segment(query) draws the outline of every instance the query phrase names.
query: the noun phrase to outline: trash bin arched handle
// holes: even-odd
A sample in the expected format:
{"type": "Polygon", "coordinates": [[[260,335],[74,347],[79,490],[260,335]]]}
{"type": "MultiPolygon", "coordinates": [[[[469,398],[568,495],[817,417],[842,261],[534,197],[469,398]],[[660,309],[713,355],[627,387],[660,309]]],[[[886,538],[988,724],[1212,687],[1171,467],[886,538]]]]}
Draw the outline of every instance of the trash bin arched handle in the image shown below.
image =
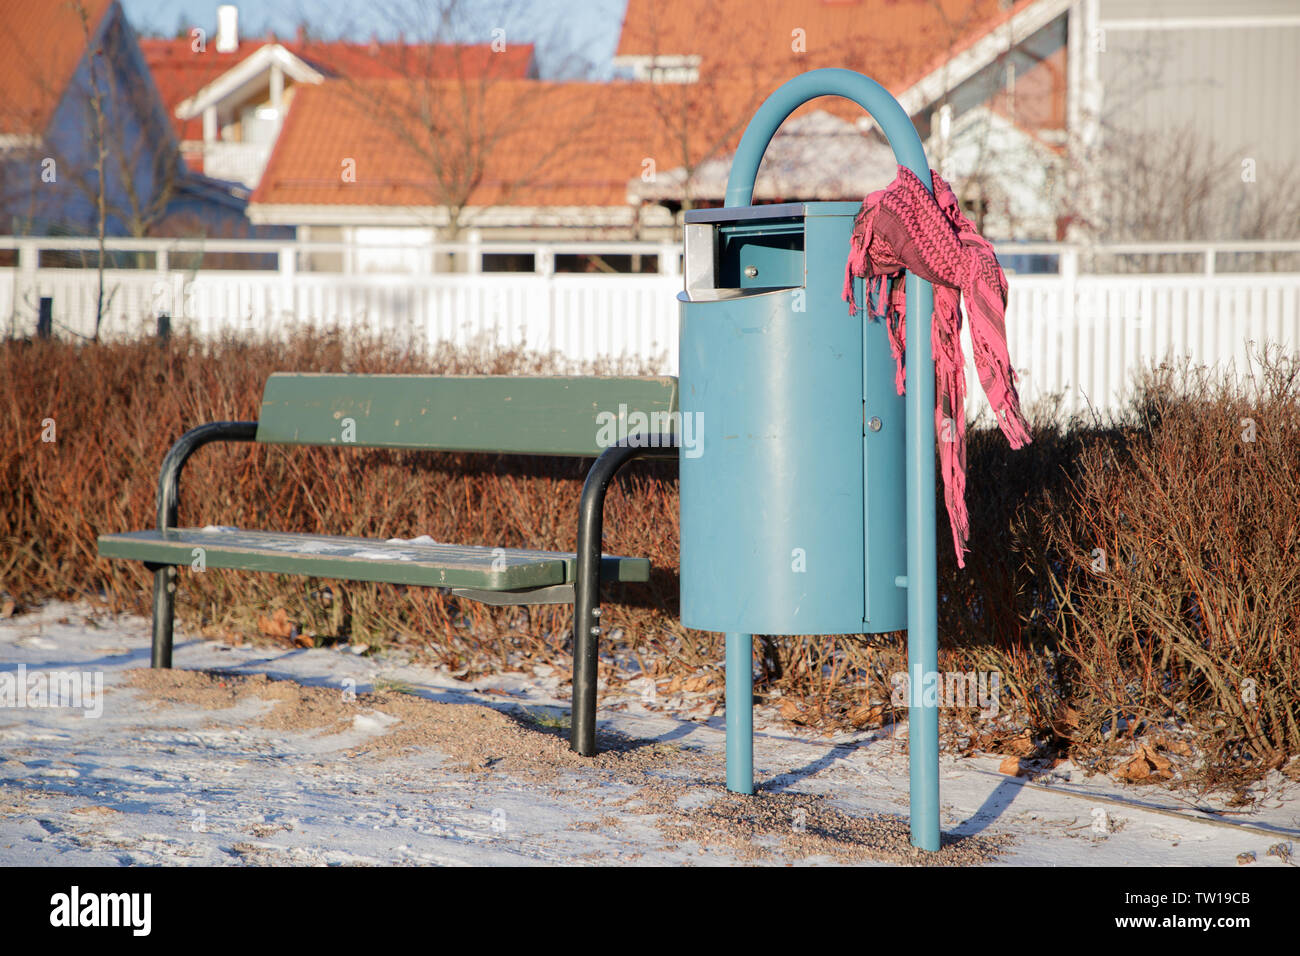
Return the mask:
{"type": "Polygon", "coordinates": [[[840,68],[824,68],[811,71],[791,79],[771,94],[754,115],[747,127],[733,160],[726,190],[725,205],[730,207],[751,205],[756,177],[764,153],[777,129],[792,112],[807,102],[821,96],[836,95],[852,100],[865,109],[879,124],[892,148],[899,163],[911,169],[929,190],[931,186],[928,165],[920,138],[906,113],[894,97],[879,83],[858,72],[840,68]]]}

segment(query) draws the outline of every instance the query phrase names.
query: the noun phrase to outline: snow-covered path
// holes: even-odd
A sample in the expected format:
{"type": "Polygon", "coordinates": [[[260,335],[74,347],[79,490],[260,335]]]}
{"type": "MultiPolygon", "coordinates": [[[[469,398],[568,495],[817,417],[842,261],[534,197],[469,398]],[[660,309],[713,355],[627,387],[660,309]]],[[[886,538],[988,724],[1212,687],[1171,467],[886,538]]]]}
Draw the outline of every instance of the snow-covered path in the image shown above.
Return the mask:
{"type": "MultiPolygon", "coordinates": [[[[577,864],[893,863],[913,860],[906,846],[907,764],[902,741],[887,730],[823,739],[796,736],[770,711],[756,712],[755,770],[764,790],[754,799],[724,793],[723,713],[679,715],[646,709],[635,694],[601,693],[600,729],[617,751],[588,762],[569,754],[548,717],[568,709],[559,678],[546,674],[499,674],[468,685],[431,669],[325,649],[240,648],[178,636],[175,672],[148,672],[148,621],[96,616],[86,604],[54,604],[0,623],[0,676],[69,671],[103,675],[102,715],[65,707],[0,706],[0,864],[577,864]]],[[[1238,865],[1238,854],[1254,852],[1259,867],[1286,865],[1268,847],[1300,837],[1300,787],[1275,773],[1264,797],[1251,812],[1211,818],[1168,790],[1128,787],[1063,766],[1033,785],[997,773],[996,759],[944,757],[941,771],[944,832],[966,838],[945,849],[946,862],[1055,865],[1238,865]]]]}

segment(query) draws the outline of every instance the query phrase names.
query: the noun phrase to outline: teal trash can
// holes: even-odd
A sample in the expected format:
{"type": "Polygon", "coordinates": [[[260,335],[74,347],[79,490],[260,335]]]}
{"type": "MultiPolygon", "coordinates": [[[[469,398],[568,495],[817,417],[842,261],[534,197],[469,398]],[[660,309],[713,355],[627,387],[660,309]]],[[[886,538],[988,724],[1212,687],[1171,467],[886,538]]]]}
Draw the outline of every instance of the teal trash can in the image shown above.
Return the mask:
{"type": "Polygon", "coordinates": [[[815,202],[688,211],[685,228],[685,288],[680,298],[680,401],[685,439],[680,458],[681,542],[681,616],[685,626],[712,631],[796,635],[884,632],[906,628],[906,592],[895,584],[907,564],[904,498],[904,405],[894,386],[894,367],[884,323],[851,316],[840,295],[857,203],[815,202]]]}
{"type": "MultiPolygon", "coordinates": [[[[919,693],[923,679],[937,675],[937,588],[935,495],[934,372],[931,343],[932,288],[916,276],[907,275],[907,396],[896,395],[894,363],[883,323],[850,314],[840,297],[857,202],[752,206],[753,187],[765,148],[785,118],[801,105],[825,94],[847,97],[871,113],[901,163],[929,182],[925,151],[907,114],[884,87],[860,73],[820,68],[787,81],[764,102],[747,127],[733,159],[724,208],[689,212],[685,221],[685,289],[680,295],[680,383],[681,612],[684,625],[726,633],[727,699],[727,789],[753,793],[752,636],[908,631],[910,800],[912,843],[931,852],[939,849],[938,704],[919,693]]],[[[856,300],[866,302],[860,280],[856,300]]]]}

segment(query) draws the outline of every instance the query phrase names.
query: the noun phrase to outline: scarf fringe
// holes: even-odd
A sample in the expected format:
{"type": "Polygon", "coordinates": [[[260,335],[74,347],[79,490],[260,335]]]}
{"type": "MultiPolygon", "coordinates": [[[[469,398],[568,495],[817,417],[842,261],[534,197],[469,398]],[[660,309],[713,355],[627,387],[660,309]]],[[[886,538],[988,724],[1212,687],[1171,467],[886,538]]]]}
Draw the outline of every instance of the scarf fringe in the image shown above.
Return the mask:
{"type": "MultiPolygon", "coordinates": [[[[868,250],[872,237],[876,207],[868,209],[864,203],[863,211],[856,217],[849,256],[846,264],[845,277],[841,298],[849,303],[850,316],[857,315],[857,305],[855,300],[853,278],[867,275],[870,271],[870,262],[868,250]]],[[[866,306],[870,307],[869,300],[866,306]]]]}
{"type": "Polygon", "coordinates": [[[867,197],[855,221],[842,296],[849,304],[850,315],[857,315],[853,279],[866,278],[867,316],[885,320],[896,369],[896,393],[905,394],[906,297],[904,275],[908,269],[933,284],[932,346],[936,377],[935,423],[946,502],[958,567],[963,568],[971,528],[965,500],[966,476],[965,368],[960,343],[963,300],[971,327],[974,356],[981,383],[1003,435],[1014,450],[1031,443],[1027,420],[1023,417],[1007,350],[1005,333],[1006,279],[991,245],[962,213],[953,190],[938,174],[931,171],[933,195],[908,168],[901,166],[892,185],[867,197]],[[889,212],[883,233],[877,220],[883,209],[889,212]]]}

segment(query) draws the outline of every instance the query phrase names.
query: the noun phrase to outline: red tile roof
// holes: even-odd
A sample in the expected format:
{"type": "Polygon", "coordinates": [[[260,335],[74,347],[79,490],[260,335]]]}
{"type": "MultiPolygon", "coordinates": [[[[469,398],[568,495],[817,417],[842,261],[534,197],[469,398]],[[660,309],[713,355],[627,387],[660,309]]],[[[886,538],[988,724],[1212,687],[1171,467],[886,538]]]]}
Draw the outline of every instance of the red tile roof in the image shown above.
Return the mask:
{"type": "Polygon", "coordinates": [[[0,134],[39,135],[45,131],[61,96],[72,78],[85,51],[85,36],[79,12],[84,10],[91,35],[95,32],[114,0],[77,0],[70,2],[51,0],[0,0],[0,134]]]}
{"type": "MultiPolygon", "coordinates": [[[[647,119],[653,109],[649,85],[629,83],[554,83],[539,81],[498,81],[480,89],[449,82],[433,87],[423,115],[451,117],[436,137],[418,118],[423,90],[406,81],[374,81],[357,85],[339,80],[300,89],[252,202],[262,204],[327,204],[423,207],[444,205],[449,197],[466,198],[469,206],[626,206],[627,182],[642,173],[644,158],[669,157],[674,153],[661,130],[647,119]],[[465,111],[476,118],[473,138],[456,124],[465,111]],[[355,182],[345,182],[341,173],[346,159],[355,161],[355,182]],[[467,196],[449,183],[476,181],[467,196]],[[482,170],[474,175],[461,172],[469,168],[482,170]],[[477,139],[472,150],[463,144],[477,139]]],[[[669,159],[661,159],[658,167],[669,169],[669,159]]]]}
{"type": "Polygon", "coordinates": [[[694,0],[629,0],[616,56],[625,57],[699,55],[702,75],[713,70],[759,69],[772,86],[809,69],[836,66],[862,71],[898,95],[1037,0],[1019,0],[1008,6],[1000,0],[711,0],[707,5],[694,0]]]}
{"type": "Polygon", "coordinates": [[[283,43],[285,47],[297,56],[328,73],[357,80],[397,78],[415,76],[435,80],[465,79],[483,77],[495,79],[528,79],[533,71],[534,49],[531,44],[513,44],[498,52],[486,44],[368,44],[312,41],[304,43],[283,43]]]}
{"type": "MultiPolygon", "coordinates": [[[[640,174],[647,158],[662,172],[732,152],[757,105],[780,83],[811,68],[832,65],[860,69],[899,94],[1036,0],[1022,0],[1005,9],[1000,0],[720,0],[707,5],[691,0],[629,0],[618,55],[699,54],[700,82],[689,84],[492,83],[476,108],[502,135],[483,158],[483,174],[467,204],[531,206],[626,206],[627,182],[640,174]],[[805,30],[806,53],[792,51],[792,30],[805,30]]],[[[449,190],[438,188],[429,161],[428,134],[410,135],[415,126],[382,121],[376,104],[391,96],[405,109],[415,85],[393,79],[364,85],[334,81],[299,92],[253,200],[259,204],[437,206],[449,190]],[[341,162],[356,159],[357,183],[342,182],[341,162]]],[[[1063,52],[1017,79],[1016,118],[1031,123],[1064,108],[1054,77],[1062,73],[1063,52]]],[[[834,98],[817,100],[801,112],[823,108],[848,119],[862,116],[858,106],[834,98]]],[[[458,115],[457,84],[447,84],[440,95],[449,115],[458,115]]],[[[453,131],[439,142],[463,142],[466,137],[453,131]]]]}
{"type": "Polygon", "coordinates": [[[265,45],[277,43],[325,75],[347,77],[354,80],[392,79],[415,74],[433,79],[483,76],[524,79],[530,75],[535,57],[532,45],[514,44],[497,54],[487,45],[360,43],[280,40],[273,38],[243,39],[234,53],[218,53],[211,41],[203,51],[195,51],[190,38],[168,39],[144,38],[139,43],[179,136],[187,140],[202,139],[202,117],[183,120],[175,116],[176,107],[265,45]]]}

